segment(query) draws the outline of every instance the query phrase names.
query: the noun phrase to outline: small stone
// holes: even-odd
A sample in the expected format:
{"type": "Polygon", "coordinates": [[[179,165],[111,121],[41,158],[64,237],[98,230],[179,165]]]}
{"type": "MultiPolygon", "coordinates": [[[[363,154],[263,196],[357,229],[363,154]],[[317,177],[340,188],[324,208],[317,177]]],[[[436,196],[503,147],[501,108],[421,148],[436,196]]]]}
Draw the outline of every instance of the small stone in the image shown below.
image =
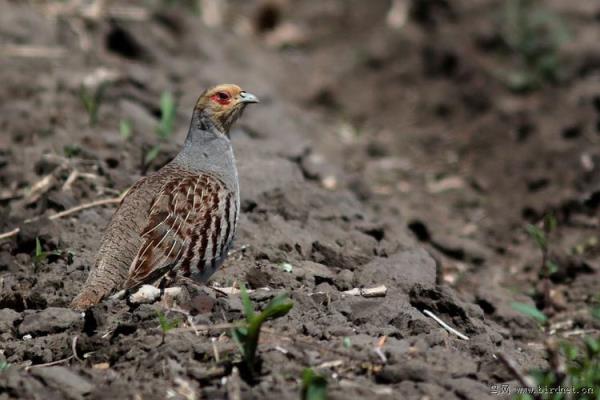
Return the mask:
{"type": "Polygon", "coordinates": [[[62,162],[58,159],[44,157],[37,161],[34,166],[34,170],[36,174],[41,176],[49,174],[59,167],[62,162]]]}
{"type": "Polygon", "coordinates": [[[323,178],[322,183],[323,187],[329,190],[333,190],[337,188],[338,184],[337,180],[335,176],[325,176],[327,177],[323,178]]]}
{"type": "Polygon", "coordinates": [[[11,309],[5,308],[0,310],[0,332],[11,332],[14,328],[15,321],[21,318],[21,314],[11,309]]]}
{"type": "Polygon", "coordinates": [[[52,366],[52,367],[32,369],[32,374],[42,379],[49,386],[59,390],[65,394],[69,398],[79,399],[85,395],[91,393],[94,387],[88,380],[77,374],[62,366],[52,366]]]}
{"type": "Polygon", "coordinates": [[[304,261],[300,263],[298,269],[304,272],[305,276],[314,278],[315,285],[325,282],[332,283],[334,280],[334,273],[325,265],[310,261],[304,261]]]}
{"type": "Polygon", "coordinates": [[[191,306],[193,310],[197,313],[202,314],[211,313],[216,303],[216,300],[208,295],[203,293],[202,293],[192,298],[191,302],[191,306]]]}
{"type": "Polygon", "coordinates": [[[8,252],[3,252],[1,253],[0,254],[0,271],[8,271],[6,270],[14,271],[18,269],[18,266],[15,261],[15,257],[8,252]]]}
{"type": "Polygon", "coordinates": [[[268,288],[262,288],[264,289],[260,289],[253,291],[250,295],[250,299],[255,302],[260,302],[268,300],[280,294],[284,293],[283,291],[271,290],[268,288]]]}
{"type": "Polygon", "coordinates": [[[315,293],[321,293],[333,295],[336,295],[336,297],[340,297],[336,289],[332,286],[326,282],[324,282],[319,284],[315,287],[315,293]]]}
{"type": "Polygon", "coordinates": [[[240,299],[239,295],[231,295],[221,300],[225,302],[225,306],[228,311],[239,312],[241,312],[243,309],[242,303],[240,299]]]}
{"type": "Polygon", "coordinates": [[[462,238],[454,236],[445,236],[440,238],[435,237],[435,245],[443,252],[449,254],[454,254],[463,260],[479,265],[492,258],[493,254],[488,248],[477,241],[467,238],[462,238]]]}
{"type": "Polygon", "coordinates": [[[18,328],[18,332],[20,336],[30,335],[35,336],[61,332],[66,330],[75,324],[83,323],[80,313],[79,313],[67,308],[49,307],[47,309],[37,312],[27,314],[18,328]]]}
{"type": "Polygon", "coordinates": [[[269,274],[255,267],[247,272],[246,276],[246,280],[248,285],[251,289],[255,289],[269,286],[270,277],[269,274]]]}
{"type": "Polygon", "coordinates": [[[354,334],[355,333],[351,327],[334,327],[328,329],[328,333],[332,336],[340,336],[338,337],[350,336],[354,334]]]}
{"type": "Polygon", "coordinates": [[[355,270],[355,282],[359,283],[364,286],[376,286],[381,285],[384,281],[388,288],[399,287],[408,292],[416,285],[421,285],[427,287],[434,287],[436,280],[436,267],[435,262],[431,256],[424,250],[420,249],[413,249],[393,254],[387,258],[377,258],[355,270]]]}
{"type": "Polygon", "coordinates": [[[426,382],[430,380],[429,367],[421,362],[414,360],[409,364],[397,364],[385,366],[376,377],[376,380],[380,383],[398,383],[407,380],[415,382],[426,382]]]}
{"type": "Polygon", "coordinates": [[[345,270],[340,271],[335,278],[334,284],[338,290],[343,291],[349,290],[353,288],[354,273],[350,270],[345,270]]]}
{"type": "Polygon", "coordinates": [[[31,253],[35,248],[37,238],[45,250],[52,249],[56,249],[59,245],[59,238],[56,234],[58,228],[54,222],[46,218],[37,221],[33,224],[23,224],[17,236],[17,241],[18,251],[24,253],[31,253]]]}
{"type": "Polygon", "coordinates": [[[78,201],[75,197],[71,191],[54,191],[49,194],[47,199],[48,201],[48,206],[51,208],[62,211],[73,207],[77,205],[78,201]]]}

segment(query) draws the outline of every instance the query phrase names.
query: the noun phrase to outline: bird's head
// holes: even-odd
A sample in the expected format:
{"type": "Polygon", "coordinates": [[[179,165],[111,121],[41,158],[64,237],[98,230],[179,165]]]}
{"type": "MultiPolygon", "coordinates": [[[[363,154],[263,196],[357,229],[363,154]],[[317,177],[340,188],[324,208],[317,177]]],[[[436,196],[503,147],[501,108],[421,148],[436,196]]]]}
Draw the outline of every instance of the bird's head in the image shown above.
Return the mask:
{"type": "Polygon", "coordinates": [[[234,84],[222,84],[209,89],[202,93],[196,104],[196,109],[202,118],[208,118],[213,125],[222,133],[228,134],[229,130],[232,125],[241,115],[247,104],[259,102],[258,98],[254,95],[243,90],[238,86],[234,84]]]}

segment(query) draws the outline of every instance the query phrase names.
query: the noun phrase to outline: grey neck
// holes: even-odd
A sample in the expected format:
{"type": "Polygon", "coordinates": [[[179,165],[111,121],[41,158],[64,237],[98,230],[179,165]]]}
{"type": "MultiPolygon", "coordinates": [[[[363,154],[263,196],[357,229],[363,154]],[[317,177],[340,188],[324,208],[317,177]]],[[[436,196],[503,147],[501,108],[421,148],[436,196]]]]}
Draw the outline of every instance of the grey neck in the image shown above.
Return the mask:
{"type": "Polygon", "coordinates": [[[238,180],[234,154],[231,143],[227,135],[220,131],[211,120],[210,118],[201,111],[195,110],[193,115],[188,134],[182,149],[172,162],[190,171],[201,173],[209,173],[222,180],[229,189],[237,192],[238,188],[238,180]]]}

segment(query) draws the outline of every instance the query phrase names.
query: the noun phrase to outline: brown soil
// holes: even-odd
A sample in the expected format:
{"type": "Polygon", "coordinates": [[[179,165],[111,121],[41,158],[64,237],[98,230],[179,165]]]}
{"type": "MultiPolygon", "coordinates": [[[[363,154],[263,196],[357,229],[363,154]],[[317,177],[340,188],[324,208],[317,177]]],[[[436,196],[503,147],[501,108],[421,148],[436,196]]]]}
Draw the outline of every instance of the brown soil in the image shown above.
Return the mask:
{"type": "MultiPolygon", "coordinates": [[[[51,222],[45,217],[81,204],[118,195],[145,173],[159,168],[175,155],[185,135],[191,108],[201,89],[216,83],[234,82],[261,97],[263,103],[248,110],[232,135],[240,170],[243,212],[235,247],[248,246],[229,258],[210,284],[228,287],[243,281],[256,290],[251,296],[260,307],[279,292],[288,291],[295,304],[288,316],[269,323],[260,344],[261,376],[254,383],[240,382],[242,399],[299,399],[302,370],[311,365],[327,377],[329,398],[492,399],[491,385],[516,382],[495,355],[504,352],[525,369],[547,366],[543,344],[546,336],[534,320],[511,309],[514,301],[536,304],[548,314],[559,338],[575,330],[599,329],[587,310],[599,301],[600,101],[599,4],[552,0],[546,3],[568,23],[572,40],[562,48],[562,79],[526,94],[513,94],[497,76],[514,62],[503,55],[497,21],[502,1],[413,1],[408,21],[398,30],[385,24],[390,1],[225,2],[224,19],[213,28],[184,4],[168,7],[166,2],[126,2],[146,12],[139,21],[120,15],[87,18],[63,12],[53,16],[48,7],[65,2],[35,3],[0,0],[0,230],[22,229],[17,236],[0,242],[0,360],[11,364],[0,372],[0,399],[134,399],[193,398],[233,398],[231,370],[240,357],[226,331],[193,332],[176,329],[163,338],[155,310],[183,320],[187,317],[158,303],[131,310],[123,303],[109,301],[94,308],[84,318],[66,308],[86,277],[113,207],[95,207],[51,222]],[[559,227],[551,236],[551,256],[560,268],[551,276],[551,304],[541,296],[540,253],[523,228],[552,211],[559,227]],[[148,167],[141,166],[145,153],[159,142],[154,130],[160,118],[160,94],[173,91],[179,104],[175,132],[148,167]],[[81,99],[81,84],[101,68],[117,75],[103,92],[96,125],[91,125],[81,99]],[[386,297],[367,298],[342,294],[345,290],[386,285],[386,297]],[[471,339],[465,342],[442,328],[422,311],[429,310],[471,339]],[[124,139],[118,129],[123,118],[132,122],[132,138],[124,139]],[[280,48],[285,30],[299,32],[289,47],[280,48]],[[14,50],[19,46],[35,46],[44,52],[25,55],[14,50]],[[48,183],[38,196],[29,189],[41,181],[48,183]],[[36,239],[47,256],[35,258],[36,239]],[[56,366],[25,368],[70,358],[56,366]],[[381,342],[385,361],[374,351],[381,342]],[[80,177],[67,184],[74,170],[80,177]],[[27,225],[24,219],[43,217],[27,225]]],[[[197,325],[232,323],[242,317],[239,297],[188,284],[189,300],[180,305],[197,325]]]]}

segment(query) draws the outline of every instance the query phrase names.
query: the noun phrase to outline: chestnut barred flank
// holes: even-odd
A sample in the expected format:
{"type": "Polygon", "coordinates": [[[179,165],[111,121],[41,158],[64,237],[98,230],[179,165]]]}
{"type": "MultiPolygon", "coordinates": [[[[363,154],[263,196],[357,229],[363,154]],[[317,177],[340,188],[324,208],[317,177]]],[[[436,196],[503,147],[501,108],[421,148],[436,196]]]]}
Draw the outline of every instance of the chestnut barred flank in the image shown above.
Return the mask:
{"type": "Polygon", "coordinates": [[[234,235],[236,220],[230,215],[237,215],[237,205],[234,199],[234,194],[218,179],[207,174],[199,175],[173,170],[174,166],[170,165],[164,169],[170,177],[151,206],[148,222],[141,235],[144,241],[131,265],[124,289],[132,289],[151,282],[165,274],[154,274],[162,268],[180,270],[184,276],[195,276],[210,275],[226,254],[234,235]]]}
{"type": "Polygon", "coordinates": [[[128,192],[112,219],[104,235],[95,266],[90,273],[82,291],[73,301],[71,305],[74,309],[83,310],[99,302],[108,295],[120,289],[134,290],[144,284],[154,284],[167,274],[180,274],[201,282],[206,281],[223,262],[234,238],[239,212],[239,196],[238,177],[232,147],[228,137],[229,128],[239,117],[247,104],[259,102],[256,97],[235,85],[226,84],[217,86],[203,93],[196,104],[187,138],[181,152],[168,164],[157,172],[138,181],[128,192]]]}

